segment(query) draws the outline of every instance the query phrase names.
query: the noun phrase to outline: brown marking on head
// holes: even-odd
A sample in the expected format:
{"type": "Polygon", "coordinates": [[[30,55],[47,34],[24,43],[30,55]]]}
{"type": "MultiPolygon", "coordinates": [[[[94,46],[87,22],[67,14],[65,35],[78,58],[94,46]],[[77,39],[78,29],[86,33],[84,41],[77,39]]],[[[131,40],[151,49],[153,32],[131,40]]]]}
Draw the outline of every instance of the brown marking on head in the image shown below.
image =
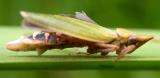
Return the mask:
{"type": "Polygon", "coordinates": [[[151,36],[139,36],[133,35],[136,37],[130,36],[128,39],[128,45],[135,45],[136,47],[132,50],[128,53],[131,53],[132,52],[147,42],[152,39],[154,38],[151,36]]]}
{"type": "Polygon", "coordinates": [[[132,35],[128,38],[128,39],[127,43],[122,44],[121,43],[120,48],[121,49],[117,50],[118,58],[117,56],[118,61],[121,57],[122,58],[127,54],[131,53],[144,44],[150,40],[154,38],[151,36],[138,36],[134,34],[132,35]]]}

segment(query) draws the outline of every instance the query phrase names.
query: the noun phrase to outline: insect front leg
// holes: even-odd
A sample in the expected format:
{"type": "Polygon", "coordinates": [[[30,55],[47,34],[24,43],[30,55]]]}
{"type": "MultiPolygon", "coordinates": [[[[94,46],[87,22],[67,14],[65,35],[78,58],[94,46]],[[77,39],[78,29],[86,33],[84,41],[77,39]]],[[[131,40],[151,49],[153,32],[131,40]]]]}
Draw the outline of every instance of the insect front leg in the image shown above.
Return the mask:
{"type": "Polygon", "coordinates": [[[123,58],[125,55],[129,53],[134,51],[136,49],[136,45],[128,45],[130,46],[125,46],[125,48],[121,49],[118,53],[117,51],[118,55],[117,59],[123,58]]]}
{"type": "Polygon", "coordinates": [[[116,54],[117,52],[118,56],[117,59],[123,58],[126,54],[127,54],[134,51],[137,47],[136,43],[137,44],[138,43],[137,36],[135,34],[131,34],[133,35],[129,36],[126,42],[127,43],[120,43],[120,47],[117,51],[116,54]]]}
{"type": "Polygon", "coordinates": [[[90,46],[87,50],[88,53],[92,54],[96,53],[101,52],[101,55],[104,56],[108,54],[110,52],[116,51],[118,48],[118,46],[111,44],[97,44],[93,46],[90,46]]]}
{"type": "Polygon", "coordinates": [[[119,47],[117,45],[109,44],[105,44],[105,48],[100,49],[97,51],[101,52],[101,56],[105,56],[106,55],[110,52],[116,51],[119,47]]]}
{"type": "Polygon", "coordinates": [[[101,56],[105,56],[106,55],[110,52],[112,52],[116,50],[115,48],[108,48],[106,49],[100,49],[97,51],[101,52],[101,56]]]}

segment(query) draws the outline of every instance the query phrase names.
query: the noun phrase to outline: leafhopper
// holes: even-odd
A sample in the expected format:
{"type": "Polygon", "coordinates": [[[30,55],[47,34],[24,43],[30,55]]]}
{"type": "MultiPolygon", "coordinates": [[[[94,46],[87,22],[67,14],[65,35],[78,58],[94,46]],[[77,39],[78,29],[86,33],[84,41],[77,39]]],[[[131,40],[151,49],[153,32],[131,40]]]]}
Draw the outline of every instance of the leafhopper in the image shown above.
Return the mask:
{"type": "Polygon", "coordinates": [[[101,26],[89,17],[86,13],[82,12],[76,12],[74,16],[58,15],[47,14],[28,12],[22,11],[21,14],[24,19],[22,25],[23,23],[23,27],[27,28],[40,30],[42,32],[35,32],[31,35],[27,36],[25,36],[14,41],[7,43],[7,49],[14,51],[34,51],[34,50],[38,51],[38,55],[39,55],[43,54],[46,50],[55,49],[60,49],[76,47],[83,47],[87,46],[88,47],[87,52],[89,54],[101,53],[102,56],[104,56],[111,52],[116,52],[117,56],[118,55],[117,59],[119,59],[123,57],[127,54],[131,53],[138,48],[153,38],[152,36],[144,36],[138,35],[132,32],[122,28],[118,28],[114,31],[105,27],[101,26]]]}

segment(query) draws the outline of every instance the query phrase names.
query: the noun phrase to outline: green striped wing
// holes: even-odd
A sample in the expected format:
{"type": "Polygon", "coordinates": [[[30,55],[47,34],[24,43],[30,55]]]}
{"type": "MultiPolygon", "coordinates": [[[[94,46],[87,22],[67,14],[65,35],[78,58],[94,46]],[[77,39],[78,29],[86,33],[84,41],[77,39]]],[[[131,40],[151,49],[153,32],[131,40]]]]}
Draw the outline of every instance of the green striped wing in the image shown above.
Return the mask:
{"type": "Polygon", "coordinates": [[[111,31],[111,30],[96,24],[91,23],[77,19],[61,15],[55,15],[43,14],[37,13],[25,12],[21,12],[22,17],[23,15],[24,20],[25,20],[38,26],[42,28],[43,28],[53,31],[61,33],[74,37],[85,40],[90,41],[102,43],[106,43],[112,41],[112,40],[117,38],[117,36],[115,32],[111,31]]]}

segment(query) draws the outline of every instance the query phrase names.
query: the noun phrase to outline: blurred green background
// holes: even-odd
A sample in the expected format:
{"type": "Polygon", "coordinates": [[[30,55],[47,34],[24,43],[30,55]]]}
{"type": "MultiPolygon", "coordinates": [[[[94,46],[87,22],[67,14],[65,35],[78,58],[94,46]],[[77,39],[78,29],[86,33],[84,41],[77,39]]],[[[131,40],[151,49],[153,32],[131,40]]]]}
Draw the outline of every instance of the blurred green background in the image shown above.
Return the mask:
{"type": "Polygon", "coordinates": [[[150,28],[148,29],[160,28],[160,8],[159,10],[160,5],[160,1],[158,0],[0,0],[0,25],[20,25],[21,18],[19,14],[19,11],[23,10],[30,11],[47,13],[60,14],[66,14],[70,13],[72,14],[76,11],[85,11],[86,13],[100,24],[103,26],[110,27],[125,27],[130,28],[128,27],[135,28],[150,28]]]}
{"type": "MultiPolygon", "coordinates": [[[[57,14],[74,14],[75,11],[84,11],[92,18],[100,24],[100,25],[113,28],[121,27],[130,28],[142,28],[155,29],[159,29],[160,27],[160,8],[159,10],[160,4],[160,0],[0,0],[0,26],[20,26],[21,21],[22,19],[19,14],[19,11],[23,10],[28,11],[57,14]]],[[[63,77],[72,78],[76,77],[80,78],[85,77],[89,78],[108,77],[112,77],[135,78],[133,77],[140,78],[145,77],[147,78],[158,77],[160,72],[160,71],[155,70],[157,71],[151,70],[152,71],[142,70],[136,70],[132,71],[128,70],[80,70],[61,70],[55,71],[47,70],[30,70],[24,71],[26,70],[18,71],[20,70],[2,71],[4,70],[0,71],[0,77],[9,78],[20,78],[24,76],[27,78],[27,76],[31,78],[49,78],[56,77],[65,78],[63,77]]]]}

